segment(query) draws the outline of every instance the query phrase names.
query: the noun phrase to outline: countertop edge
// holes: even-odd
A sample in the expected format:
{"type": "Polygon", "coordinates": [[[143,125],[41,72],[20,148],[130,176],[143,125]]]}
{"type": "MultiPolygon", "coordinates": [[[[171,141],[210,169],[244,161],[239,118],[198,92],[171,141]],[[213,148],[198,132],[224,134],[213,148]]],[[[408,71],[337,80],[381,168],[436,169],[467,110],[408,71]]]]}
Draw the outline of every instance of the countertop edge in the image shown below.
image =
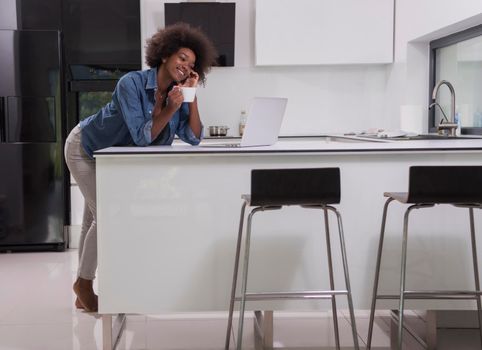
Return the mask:
{"type": "Polygon", "coordinates": [[[160,156],[158,155],[170,156],[189,155],[187,156],[226,155],[276,155],[299,154],[382,154],[393,153],[393,154],[426,153],[482,153],[482,147],[445,148],[441,147],[425,148],[401,148],[379,149],[333,149],[321,150],[317,149],[307,150],[250,150],[234,151],[230,149],[211,151],[213,150],[201,151],[152,151],[146,152],[141,151],[137,152],[133,151],[122,151],[121,147],[115,147],[119,149],[115,151],[110,150],[108,151],[102,150],[95,152],[94,157],[123,156],[160,156]]]}

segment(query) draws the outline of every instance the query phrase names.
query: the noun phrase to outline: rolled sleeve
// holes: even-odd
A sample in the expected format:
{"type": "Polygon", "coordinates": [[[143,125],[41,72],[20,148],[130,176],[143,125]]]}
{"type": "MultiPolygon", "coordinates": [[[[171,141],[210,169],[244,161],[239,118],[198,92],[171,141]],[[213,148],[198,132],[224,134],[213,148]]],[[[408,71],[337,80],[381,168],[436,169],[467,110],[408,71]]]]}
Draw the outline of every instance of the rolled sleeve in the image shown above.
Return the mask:
{"type": "Polygon", "coordinates": [[[193,132],[188,123],[186,126],[184,129],[184,135],[179,134],[178,136],[185,142],[186,142],[192,145],[197,145],[201,142],[204,137],[204,128],[203,124],[201,127],[201,131],[199,139],[193,132]]]}
{"type": "Polygon", "coordinates": [[[113,101],[115,101],[124,120],[135,144],[139,146],[148,146],[151,142],[151,136],[152,120],[150,117],[146,118],[142,106],[139,102],[141,100],[140,91],[143,87],[140,79],[133,75],[127,74],[119,80],[119,81],[113,95],[113,101]]]}
{"type": "Polygon", "coordinates": [[[151,119],[149,122],[148,120],[144,126],[144,137],[148,144],[150,144],[152,141],[152,127],[153,123],[151,119]]]}

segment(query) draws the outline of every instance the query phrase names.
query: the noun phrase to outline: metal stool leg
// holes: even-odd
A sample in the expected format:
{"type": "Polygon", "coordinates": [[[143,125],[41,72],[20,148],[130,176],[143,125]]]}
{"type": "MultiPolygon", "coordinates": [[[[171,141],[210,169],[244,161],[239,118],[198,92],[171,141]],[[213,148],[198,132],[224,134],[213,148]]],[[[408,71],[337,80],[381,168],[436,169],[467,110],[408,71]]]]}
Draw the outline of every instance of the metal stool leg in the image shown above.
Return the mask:
{"type": "Polygon", "coordinates": [[[347,296],[350,316],[351,322],[353,339],[354,343],[354,348],[357,350],[359,349],[358,338],[356,327],[356,322],[354,312],[350,282],[349,275],[347,258],[342,221],[342,219],[340,214],[334,207],[330,207],[335,213],[337,217],[341,251],[343,263],[345,282],[347,290],[347,296]]]}
{"type": "MultiPolygon", "coordinates": [[[[328,211],[327,207],[323,205],[324,215],[325,228],[326,240],[327,251],[329,274],[330,286],[331,290],[335,290],[334,278],[332,258],[331,250],[330,235],[329,230],[328,211]]],[[[339,329],[337,315],[336,299],[335,295],[331,295],[332,304],[332,308],[334,328],[336,349],[340,350],[339,329]]]]}
{"type": "Polygon", "coordinates": [[[237,279],[239,268],[239,261],[241,245],[244,220],[245,211],[247,204],[246,200],[242,205],[240,217],[238,234],[236,250],[233,277],[231,294],[230,301],[228,321],[226,336],[225,346],[225,350],[228,350],[230,345],[230,338],[232,327],[232,322],[234,307],[236,288],[237,279]]]}
{"type": "Polygon", "coordinates": [[[246,298],[247,282],[248,274],[249,258],[250,242],[252,222],[252,218],[255,213],[260,210],[265,210],[261,207],[256,207],[258,208],[253,209],[248,216],[247,225],[246,235],[245,250],[243,266],[243,273],[241,289],[241,299],[239,315],[238,333],[237,346],[237,350],[242,350],[242,337],[243,331],[244,317],[246,298]]]}
{"type": "Polygon", "coordinates": [[[381,229],[378,249],[376,265],[375,272],[375,276],[373,290],[369,323],[367,342],[367,350],[371,350],[371,344],[373,331],[374,319],[376,307],[376,302],[378,294],[379,272],[380,272],[382,253],[386,222],[387,213],[389,204],[394,200],[390,197],[385,203],[383,211],[381,229]]]}
{"type": "Polygon", "coordinates": [[[409,215],[412,209],[420,207],[417,205],[411,205],[406,211],[404,216],[403,233],[402,249],[401,264],[400,287],[399,312],[398,337],[398,349],[402,350],[403,330],[403,319],[404,307],[405,295],[406,273],[407,247],[408,243],[408,223],[409,215]]]}
{"type": "MultiPolygon", "coordinates": [[[[476,245],[475,230],[474,217],[473,208],[469,208],[470,225],[471,237],[471,241],[473,261],[474,273],[474,277],[476,292],[480,292],[480,286],[478,266],[477,252],[476,245]]],[[[480,297],[477,293],[476,298],[477,306],[477,310],[479,325],[479,331],[480,335],[481,345],[482,347],[482,310],[480,297]]]]}

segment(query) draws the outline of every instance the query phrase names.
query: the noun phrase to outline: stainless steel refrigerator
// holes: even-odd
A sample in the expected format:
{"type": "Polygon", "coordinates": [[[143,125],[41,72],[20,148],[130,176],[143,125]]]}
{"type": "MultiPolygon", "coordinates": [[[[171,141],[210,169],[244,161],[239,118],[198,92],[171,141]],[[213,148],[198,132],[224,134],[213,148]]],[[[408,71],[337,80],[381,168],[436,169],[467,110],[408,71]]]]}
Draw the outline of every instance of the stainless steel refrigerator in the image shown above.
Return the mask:
{"type": "Polygon", "coordinates": [[[62,109],[63,111],[61,69],[60,32],[51,30],[0,30],[0,251],[45,249],[62,250],[67,246],[64,231],[65,209],[64,169],[62,139],[62,109]]]}

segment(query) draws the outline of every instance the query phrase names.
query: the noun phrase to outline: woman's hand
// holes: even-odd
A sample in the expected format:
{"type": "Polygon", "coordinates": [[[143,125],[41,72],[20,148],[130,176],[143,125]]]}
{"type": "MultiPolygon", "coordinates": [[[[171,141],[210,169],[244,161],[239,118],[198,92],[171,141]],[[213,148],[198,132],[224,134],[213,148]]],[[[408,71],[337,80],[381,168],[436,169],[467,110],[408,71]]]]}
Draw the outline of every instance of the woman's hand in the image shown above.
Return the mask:
{"type": "Polygon", "coordinates": [[[182,94],[182,92],[179,86],[174,86],[170,92],[168,93],[167,100],[168,100],[166,108],[167,108],[173,113],[179,109],[184,100],[184,98],[182,94]]]}
{"type": "Polygon", "coordinates": [[[192,70],[189,76],[184,82],[184,83],[179,86],[188,87],[195,87],[198,85],[199,77],[198,73],[197,73],[193,70],[192,70]]]}

